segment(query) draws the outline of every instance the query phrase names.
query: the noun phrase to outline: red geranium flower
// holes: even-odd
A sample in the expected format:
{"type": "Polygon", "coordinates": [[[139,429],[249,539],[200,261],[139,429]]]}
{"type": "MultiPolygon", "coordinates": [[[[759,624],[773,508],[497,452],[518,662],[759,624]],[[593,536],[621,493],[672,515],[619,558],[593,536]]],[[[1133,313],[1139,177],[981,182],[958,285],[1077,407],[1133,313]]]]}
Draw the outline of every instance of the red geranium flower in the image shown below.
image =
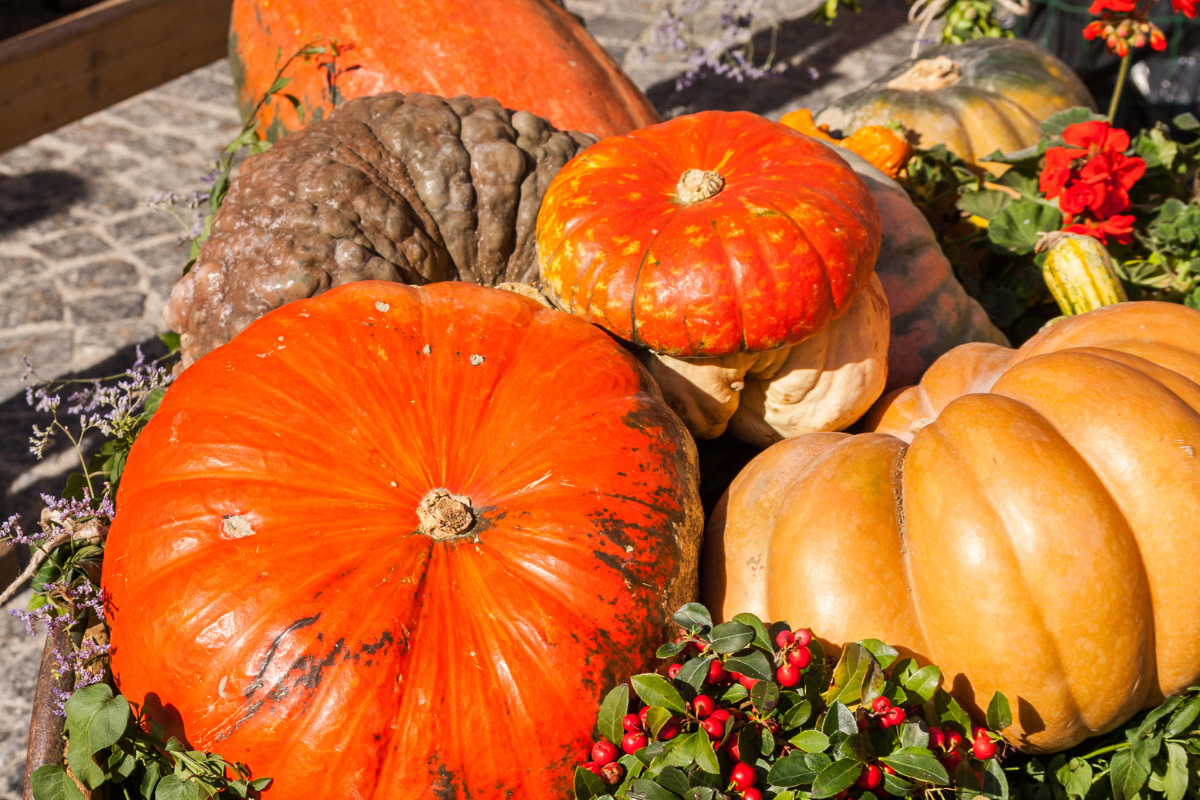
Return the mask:
{"type": "Polygon", "coordinates": [[[1197,0],[1172,0],[1172,7],[1177,13],[1181,13],[1190,18],[1195,18],[1197,15],[1197,0]]]}
{"type": "Polygon", "coordinates": [[[1089,14],[1097,16],[1105,12],[1110,12],[1123,14],[1133,12],[1137,5],[1137,0],[1094,0],[1089,9],[1089,14]]]}
{"type": "Polygon", "coordinates": [[[1058,204],[1063,213],[1067,215],[1068,221],[1075,216],[1084,212],[1092,202],[1095,194],[1092,187],[1085,182],[1076,180],[1069,183],[1058,199],[1058,204]]]}
{"type": "Polygon", "coordinates": [[[1073,124],[1067,127],[1063,133],[1064,142],[1091,153],[1118,152],[1123,153],[1130,145],[1130,137],[1123,129],[1111,127],[1107,121],[1099,120],[1073,124]]]}
{"type": "Polygon", "coordinates": [[[1116,215],[1104,220],[1074,224],[1062,229],[1066,232],[1090,236],[1099,240],[1107,245],[1110,236],[1113,241],[1120,244],[1131,244],[1133,239],[1133,227],[1135,219],[1133,215],[1116,215]]]}

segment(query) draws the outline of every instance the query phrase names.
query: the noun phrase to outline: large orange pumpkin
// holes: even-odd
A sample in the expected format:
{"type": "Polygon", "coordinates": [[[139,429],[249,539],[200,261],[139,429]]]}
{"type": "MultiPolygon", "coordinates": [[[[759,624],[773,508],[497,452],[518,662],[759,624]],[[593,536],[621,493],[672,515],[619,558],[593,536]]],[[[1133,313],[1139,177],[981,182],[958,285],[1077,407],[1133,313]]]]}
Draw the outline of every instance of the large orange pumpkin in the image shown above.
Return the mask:
{"type": "Polygon", "coordinates": [[[1200,597],[1193,574],[1200,558],[1200,312],[1172,304],[1127,302],[1058,322],[1015,351],[982,342],[960,346],[934,364],[920,383],[881,402],[865,435],[823,433],[790,439],[765,451],[739,475],[711,518],[706,539],[702,595],[709,606],[728,615],[745,610],[810,626],[835,644],[877,636],[942,667],[946,687],[976,712],[999,689],[1013,702],[1015,722],[1005,735],[1025,750],[1057,750],[1123,723],[1136,711],[1200,681],[1200,597]]]}
{"type": "MultiPolygon", "coordinates": [[[[659,121],[656,110],[613,60],[572,16],[551,0],[379,0],[370,2],[332,3],[321,0],[234,0],[230,38],[230,59],[244,112],[268,91],[278,72],[279,62],[315,39],[334,38],[346,49],[334,62],[291,68],[285,93],[299,99],[306,111],[305,123],[322,118],[341,100],[392,91],[496,98],[504,108],[529,111],[547,119],[559,129],[572,129],[603,136],[618,134],[659,121]]],[[[303,125],[289,99],[276,94],[259,113],[260,133],[274,139],[303,125]]]]}
{"type": "Polygon", "coordinates": [[[600,698],[619,679],[649,667],[669,612],[695,595],[700,526],[694,445],[637,362],[593,326],[509,292],[448,281],[422,289],[368,280],[278,308],[180,375],[130,454],[107,547],[103,585],[110,594],[114,676],[124,695],[166,709],[193,745],[222,752],[275,779],[272,800],[339,798],[564,797],[593,727],[600,698]]]}

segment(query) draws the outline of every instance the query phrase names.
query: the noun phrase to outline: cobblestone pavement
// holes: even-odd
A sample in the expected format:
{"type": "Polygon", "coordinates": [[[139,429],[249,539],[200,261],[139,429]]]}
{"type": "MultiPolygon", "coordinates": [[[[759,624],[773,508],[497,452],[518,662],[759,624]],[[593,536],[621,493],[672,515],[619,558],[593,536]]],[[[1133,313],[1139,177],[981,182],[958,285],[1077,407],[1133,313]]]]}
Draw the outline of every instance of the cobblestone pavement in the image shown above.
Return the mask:
{"type": "MultiPolygon", "coordinates": [[[[30,425],[41,420],[27,409],[22,391],[22,354],[33,362],[40,376],[94,376],[118,372],[132,362],[134,347],[156,348],[162,307],[186,258],[179,222],[147,206],[147,199],[165,192],[183,194],[203,188],[201,177],[240,126],[227,64],[223,60],[0,155],[0,521],[19,511],[25,520],[37,519],[39,492],[57,492],[75,462],[74,451],[58,448],[39,463],[27,452],[30,425]]],[[[680,93],[674,89],[682,64],[642,52],[656,0],[567,0],[567,7],[584,18],[590,31],[617,59],[666,116],[709,108],[746,109],[774,117],[800,106],[819,109],[828,100],[865,82],[908,53],[915,30],[905,22],[906,4],[898,0],[864,0],[862,15],[845,14],[829,29],[808,22],[814,0],[766,0],[777,24],[775,65],[785,68],[762,80],[743,84],[710,75],[680,93]]],[[[0,614],[0,800],[20,797],[31,693],[42,642],[26,636],[19,621],[0,614]]],[[[16,574],[16,554],[0,552],[0,587],[16,574]]],[[[696,22],[698,37],[713,36],[716,10],[696,22]]],[[[766,54],[772,35],[765,29],[754,36],[757,52],[766,54]]]]}

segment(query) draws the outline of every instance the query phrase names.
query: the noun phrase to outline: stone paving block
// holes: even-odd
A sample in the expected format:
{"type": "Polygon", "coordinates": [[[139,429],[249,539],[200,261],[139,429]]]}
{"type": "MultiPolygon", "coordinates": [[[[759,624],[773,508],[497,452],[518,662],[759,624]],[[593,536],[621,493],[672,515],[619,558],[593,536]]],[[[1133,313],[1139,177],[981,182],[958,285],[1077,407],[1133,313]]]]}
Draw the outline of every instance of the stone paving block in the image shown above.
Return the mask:
{"type": "MultiPolygon", "coordinates": [[[[157,344],[156,336],[166,330],[162,323],[144,319],[140,317],[114,321],[112,316],[105,317],[97,323],[76,327],[74,331],[74,352],[73,367],[78,370],[84,370],[110,358],[112,354],[132,343],[150,342],[157,344]]],[[[132,355],[123,363],[115,364],[112,373],[121,372],[135,361],[132,355]]],[[[137,299],[144,303],[144,295],[136,295],[137,299]]]]}
{"type": "Polygon", "coordinates": [[[61,297],[51,281],[42,279],[30,282],[8,290],[4,304],[0,306],[0,328],[14,328],[35,323],[41,323],[61,320],[63,316],[63,305],[61,297]]]}
{"type": "Polygon", "coordinates": [[[9,398],[22,393],[24,389],[23,379],[25,371],[21,358],[25,355],[34,365],[42,365],[48,378],[54,373],[50,371],[70,358],[74,334],[70,328],[62,327],[43,331],[36,328],[20,332],[0,333],[0,398],[9,398]]]}
{"type": "Polygon", "coordinates": [[[74,292],[85,292],[97,290],[108,290],[136,286],[139,280],[139,274],[136,266],[130,262],[117,259],[92,262],[60,272],[57,277],[61,284],[74,292]]]}
{"type": "Polygon", "coordinates": [[[43,255],[47,260],[56,261],[63,261],[106,253],[111,249],[110,244],[91,231],[80,231],[70,233],[54,238],[32,244],[33,248],[43,255]]]}
{"type": "Polygon", "coordinates": [[[109,224],[105,227],[110,236],[119,243],[137,244],[164,234],[180,234],[183,230],[180,222],[164,212],[154,209],[148,209],[144,212],[109,224]]]}
{"type": "Polygon", "coordinates": [[[83,301],[70,303],[68,306],[73,320],[76,324],[85,323],[101,323],[112,320],[141,319],[145,305],[145,294],[141,292],[121,292],[114,294],[97,295],[83,301]]]}
{"type": "Polygon", "coordinates": [[[48,268],[41,260],[25,256],[8,256],[0,255],[0,283],[16,286],[23,281],[41,273],[48,268]]]}
{"type": "Polygon", "coordinates": [[[0,716],[5,722],[0,729],[0,800],[17,800],[21,798],[29,720],[32,710],[32,698],[45,637],[41,635],[31,637],[27,635],[21,622],[7,612],[11,609],[24,609],[30,600],[27,590],[16,597],[0,610],[0,642],[6,643],[0,650],[0,675],[5,676],[6,690],[0,702],[0,716]]]}

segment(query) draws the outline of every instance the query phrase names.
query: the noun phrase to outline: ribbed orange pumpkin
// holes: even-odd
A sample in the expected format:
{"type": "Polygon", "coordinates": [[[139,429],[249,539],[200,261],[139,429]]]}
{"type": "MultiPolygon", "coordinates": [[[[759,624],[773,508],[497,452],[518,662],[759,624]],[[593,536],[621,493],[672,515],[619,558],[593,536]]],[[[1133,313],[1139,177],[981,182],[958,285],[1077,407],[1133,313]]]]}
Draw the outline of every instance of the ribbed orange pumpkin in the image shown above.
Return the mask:
{"type": "Polygon", "coordinates": [[[277,309],[190,367],[173,386],[130,454],[107,547],[103,584],[112,601],[112,665],[118,686],[131,700],[153,699],[180,720],[187,739],[274,778],[272,800],[366,797],[395,800],[455,797],[559,798],[569,794],[572,773],[589,741],[600,697],[619,679],[648,667],[671,610],[694,595],[700,530],[694,446],[643,370],[608,337],[588,324],[507,291],[444,282],[420,289],[392,283],[358,282],[277,309]]]}
{"type": "MultiPolygon", "coordinates": [[[[658,122],[657,112],[638,88],[574,18],[551,0],[374,0],[370,2],[332,3],[321,0],[234,0],[230,38],[230,59],[244,112],[269,90],[279,68],[279,61],[319,38],[335,38],[341,46],[354,45],[326,68],[313,65],[291,68],[285,93],[297,97],[306,109],[306,123],[327,116],[338,101],[389,91],[420,92],[451,97],[461,95],[496,98],[504,108],[531,111],[557,126],[607,137],[658,122]],[[338,72],[335,91],[329,72],[338,72]]],[[[303,126],[290,101],[276,94],[259,115],[260,133],[274,138],[303,126]]]]}
{"type": "Polygon", "coordinates": [[[736,478],[708,524],[701,596],[726,616],[745,610],[810,626],[835,645],[873,635],[943,667],[946,687],[976,712],[999,689],[1014,703],[1015,722],[1005,735],[1025,750],[1057,750],[1122,723],[1140,709],[1200,681],[1200,597],[1193,574],[1200,558],[1200,312],[1176,305],[1126,302],[1053,324],[1016,351],[980,342],[956,348],[933,365],[920,383],[882,402],[872,421],[874,434],[819,433],[788,440],[766,450],[736,478]]]}

